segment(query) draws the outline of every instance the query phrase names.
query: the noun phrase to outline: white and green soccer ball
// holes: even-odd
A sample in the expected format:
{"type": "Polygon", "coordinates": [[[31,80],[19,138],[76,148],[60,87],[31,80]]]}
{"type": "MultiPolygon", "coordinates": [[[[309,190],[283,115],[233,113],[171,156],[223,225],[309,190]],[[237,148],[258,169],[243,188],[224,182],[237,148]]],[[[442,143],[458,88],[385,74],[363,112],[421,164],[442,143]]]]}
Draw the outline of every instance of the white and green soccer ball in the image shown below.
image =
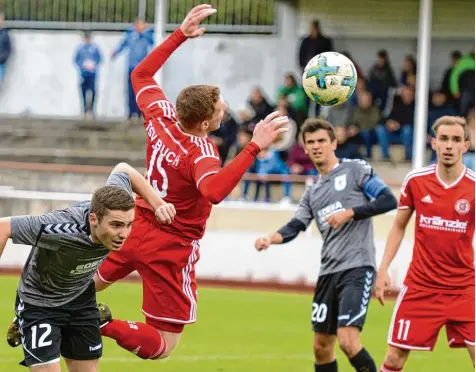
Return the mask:
{"type": "Polygon", "coordinates": [[[352,95],[355,89],[357,82],[357,73],[353,62],[345,56],[336,52],[326,52],[317,55],[309,61],[305,68],[302,79],[302,84],[305,91],[309,98],[320,105],[327,106],[340,105],[349,99],[352,95]]]}

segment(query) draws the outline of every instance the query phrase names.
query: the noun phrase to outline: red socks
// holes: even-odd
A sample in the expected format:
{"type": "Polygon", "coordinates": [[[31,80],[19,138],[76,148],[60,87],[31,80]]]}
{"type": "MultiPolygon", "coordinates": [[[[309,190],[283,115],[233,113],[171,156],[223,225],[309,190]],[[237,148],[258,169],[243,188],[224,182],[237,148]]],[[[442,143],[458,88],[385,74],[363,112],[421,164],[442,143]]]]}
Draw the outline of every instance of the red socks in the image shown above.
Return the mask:
{"type": "Polygon", "coordinates": [[[402,370],[403,369],[398,369],[393,367],[389,367],[385,364],[381,367],[380,372],[401,372],[402,370]]]}
{"type": "Polygon", "coordinates": [[[118,320],[115,319],[100,329],[102,335],[116,340],[117,344],[123,348],[135,354],[143,359],[157,359],[166,351],[166,343],[159,331],[153,327],[144,323],[118,320]]]}

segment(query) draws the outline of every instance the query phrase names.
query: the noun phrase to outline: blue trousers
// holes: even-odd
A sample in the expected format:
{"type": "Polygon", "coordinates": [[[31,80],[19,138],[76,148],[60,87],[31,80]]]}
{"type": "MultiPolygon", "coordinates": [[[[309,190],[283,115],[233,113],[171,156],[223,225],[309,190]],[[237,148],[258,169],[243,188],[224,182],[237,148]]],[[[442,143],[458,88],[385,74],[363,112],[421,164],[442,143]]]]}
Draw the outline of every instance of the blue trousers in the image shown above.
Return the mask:
{"type": "Polygon", "coordinates": [[[382,154],[384,159],[389,159],[389,144],[402,144],[405,149],[405,158],[409,161],[412,157],[413,133],[413,126],[409,124],[405,124],[398,130],[394,132],[389,132],[386,128],[384,124],[380,124],[376,127],[375,132],[377,137],[377,141],[381,148],[382,154]]]}
{"type": "Polygon", "coordinates": [[[83,109],[84,113],[89,111],[94,112],[94,108],[96,93],[96,75],[81,76],[81,82],[80,86],[82,95],[83,105],[83,109]],[[91,92],[91,97],[90,104],[88,104],[87,96],[88,92],[91,92]]]}
{"type": "Polygon", "coordinates": [[[140,115],[140,111],[136,101],[135,93],[132,84],[131,75],[133,68],[129,68],[128,75],[128,117],[130,118],[135,114],[139,116],[140,115]]]}

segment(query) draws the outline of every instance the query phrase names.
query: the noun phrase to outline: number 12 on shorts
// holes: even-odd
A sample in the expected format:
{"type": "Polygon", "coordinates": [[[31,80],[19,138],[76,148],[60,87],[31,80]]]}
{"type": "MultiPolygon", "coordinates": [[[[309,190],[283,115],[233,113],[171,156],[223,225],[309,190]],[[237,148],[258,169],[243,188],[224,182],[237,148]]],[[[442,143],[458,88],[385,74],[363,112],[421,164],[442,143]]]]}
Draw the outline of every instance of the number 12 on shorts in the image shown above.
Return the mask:
{"type": "Polygon", "coordinates": [[[409,320],[400,319],[398,322],[399,324],[399,326],[397,338],[399,340],[406,341],[408,337],[409,329],[410,329],[411,321],[409,320]]]}
{"type": "Polygon", "coordinates": [[[31,327],[32,336],[31,347],[32,350],[37,348],[37,347],[41,348],[42,347],[49,346],[52,344],[52,340],[46,341],[46,338],[50,335],[51,331],[51,326],[48,324],[40,324],[39,326],[35,325],[31,327]],[[45,329],[45,330],[39,338],[38,341],[38,346],[37,343],[37,330],[39,329],[45,329]]]}

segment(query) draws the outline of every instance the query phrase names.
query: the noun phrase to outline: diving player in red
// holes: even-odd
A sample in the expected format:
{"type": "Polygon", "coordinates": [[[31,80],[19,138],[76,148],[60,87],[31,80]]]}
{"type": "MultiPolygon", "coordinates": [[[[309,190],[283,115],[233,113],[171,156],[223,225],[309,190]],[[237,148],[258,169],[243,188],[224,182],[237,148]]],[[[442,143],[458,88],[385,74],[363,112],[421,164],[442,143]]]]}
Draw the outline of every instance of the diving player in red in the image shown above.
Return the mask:
{"type": "Polygon", "coordinates": [[[195,278],[195,264],[199,258],[199,241],[202,237],[213,204],[218,204],[234,189],[261,149],[268,147],[280,134],[286,131],[287,117],[279,117],[278,111],[270,115],[256,126],[251,142],[225,167],[221,170],[218,149],[206,135],[219,128],[226,108],[218,87],[205,85],[187,87],[180,92],[176,102],[176,109],[166,98],[154,79],[155,74],[179,46],[189,38],[201,36],[206,30],[199,27],[200,22],[217,11],[209,5],[199,5],[190,11],[180,27],[142,61],[132,72],[132,80],[137,102],[144,116],[147,135],[147,179],[165,201],[175,206],[176,216],[168,226],[158,224],[153,212],[143,200],[138,198],[135,218],[131,234],[121,250],[110,255],[99,268],[95,280],[97,290],[102,290],[136,270],[143,279],[143,301],[142,310],[147,322],[128,322],[114,319],[103,326],[102,335],[116,340],[119,345],[145,359],[157,359],[167,357],[178,343],[185,325],[195,323],[197,307],[197,288],[195,278]]]}
{"type": "Polygon", "coordinates": [[[437,154],[437,164],[429,166],[410,172],[402,185],[399,210],[388,238],[382,262],[379,269],[376,285],[376,295],[383,306],[384,302],[384,291],[390,287],[390,279],[387,271],[399,248],[412,213],[416,211],[413,257],[402,288],[396,302],[388,337],[388,349],[381,372],[397,372],[402,370],[411,350],[424,351],[432,351],[440,329],[445,325],[449,346],[453,348],[467,348],[474,365],[475,337],[475,275],[473,242],[475,223],[475,173],[463,165],[462,156],[469,148],[468,130],[465,120],[459,117],[445,116],[437,120],[432,127],[436,137],[432,139],[432,146],[437,154]]]}

